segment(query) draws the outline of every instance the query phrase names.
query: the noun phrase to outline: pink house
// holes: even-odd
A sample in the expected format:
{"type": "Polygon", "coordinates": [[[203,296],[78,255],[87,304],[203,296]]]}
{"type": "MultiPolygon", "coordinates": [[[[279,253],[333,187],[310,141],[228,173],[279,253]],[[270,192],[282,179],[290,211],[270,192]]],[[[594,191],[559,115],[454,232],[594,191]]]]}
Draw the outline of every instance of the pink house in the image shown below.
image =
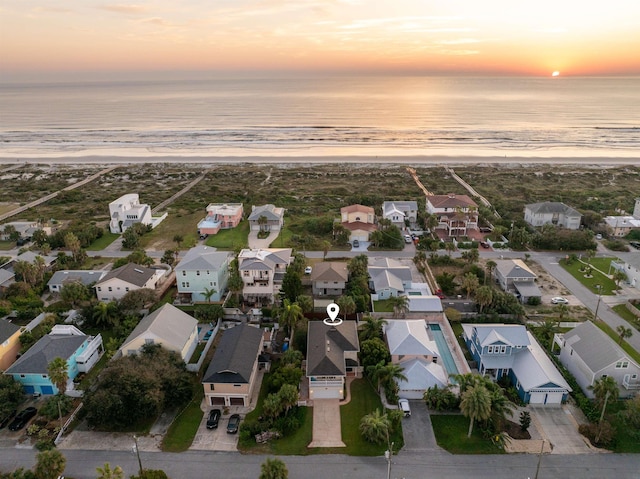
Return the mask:
{"type": "Polygon", "coordinates": [[[207,213],[206,217],[198,223],[198,233],[201,235],[211,235],[215,234],[222,229],[230,229],[236,227],[242,219],[243,215],[243,203],[226,203],[224,204],[209,204],[206,209],[207,213]]]}

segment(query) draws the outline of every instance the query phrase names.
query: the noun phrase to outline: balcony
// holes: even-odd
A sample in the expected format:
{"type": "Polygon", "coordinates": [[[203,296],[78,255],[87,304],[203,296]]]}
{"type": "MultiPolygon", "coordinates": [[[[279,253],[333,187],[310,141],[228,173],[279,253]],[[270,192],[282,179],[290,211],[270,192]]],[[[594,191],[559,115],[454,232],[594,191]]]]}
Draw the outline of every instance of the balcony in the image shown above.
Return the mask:
{"type": "Polygon", "coordinates": [[[632,379],[628,377],[623,378],[622,386],[627,390],[640,390],[640,380],[638,379],[632,379]]]}

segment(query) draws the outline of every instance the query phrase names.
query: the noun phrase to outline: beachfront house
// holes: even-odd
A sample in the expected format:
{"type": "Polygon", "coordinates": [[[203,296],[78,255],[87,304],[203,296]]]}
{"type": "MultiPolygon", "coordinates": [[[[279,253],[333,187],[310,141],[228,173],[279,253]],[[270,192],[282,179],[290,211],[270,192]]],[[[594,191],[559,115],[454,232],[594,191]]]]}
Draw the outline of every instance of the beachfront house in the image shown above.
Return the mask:
{"type": "Polygon", "coordinates": [[[375,212],[373,208],[357,204],[341,208],[341,224],[349,233],[349,242],[356,240],[360,242],[367,242],[372,232],[377,230],[375,212]]]}
{"type": "Polygon", "coordinates": [[[416,201],[385,201],[382,205],[382,217],[391,221],[394,225],[398,226],[401,230],[407,226],[415,225],[417,221],[418,207],[416,201]]]}
{"type": "Polygon", "coordinates": [[[154,290],[167,272],[163,269],[154,269],[132,263],[130,263],[110,271],[97,282],[94,287],[96,291],[97,298],[103,302],[108,302],[120,299],[129,291],[145,288],[154,290]]]}
{"type": "Polygon", "coordinates": [[[580,227],[582,216],[578,211],[560,202],[548,202],[528,204],[524,206],[524,220],[532,226],[539,227],[548,224],[563,227],[567,229],[576,230],[580,227]]]}
{"type": "Polygon", "coordinates": [[[554,346],[560,346],[560,361],[574,377],[587,397],[594,398],[594,393],[590,388],[595,381],[603,377],[610,377],[614,378],[619,388],[619,396],[623,398],[632,397],[640,391],[640,365],[633,360],[618,344],[599,328],[590,321],[585,321],[566,333],[554,335],[554,346]]]}
{"type": "Polygon", "coordinates": [[[48,288],[51,293],[60,293],[65,285],[74,283],[81,284],[85,286],[89,286],[103,278],[109,272],[105,270],[61,270],[55,272],[47,284],[48,288]]]}
{"type": "Polygon", "coordinates": [[[188,251],[175,268],[177,288],[178,293],[177,297],[178,301],[186,303],[207,302],[220,302],[226,289],[229,274],[229,265],[232,257],[229,252],[218,251],[214,248],[202,245],[198,245],[188,251]]]}
{"type": "Polygon", "coordinates": [[[209,204],[206,208],[206,216],[198,224],[198,233],[200,236],[217,234],[222,229],[228,229],[235,228],[241,222],[243,215],[243,203],[218,203],[216,204],[209,204]]]}
{"type": "Polygon", "coordinates": [[[253,205],[252,210],[248,218],[251,231],[261,231],[263,232],[280,231],[283,226],[285,209],[281,207],[276,207],[272,204],[265,204],[267,205],[257,206],[253,205]]]}
{"type": "Polygon", "coordinates": [[[18,358],[21,347],[21,344],[19,338],[22,332],[22,328],[5,319],[0,319],[0,372],[5,370],[18,358]]]}
{"type": "Polygon", "coordinates": [[[447,237],[467,236],[470,230],[478,230],[478,206],[469,196],[450,193],[446,195],[432,195],[426,196],[426,210],[428,214],[433,215],[439,220],[435,230],[442,231],[447,237]]]}
{"type": "Polygon", "coordinates": [[[139,200],[139,194],[131,193],[122,196],[109,204],[110,221],[109,226],[111,233],[119,234],[123,233],[134,224],[139,223],[146,225],[151,226],[153,222],[152,220],[151,207],[147,204],[141,204],[139,200]]]}
{"type": "Polygon", "coordinates": [[[369,285],[372,291],[374,291],[378,301],[401,295],[407,290],[411,288],[412,282],[412,276],[410,267],[402,264],[397,260],[389,258],[377,258],[370,261],[368,268],[368,272],[370,280],[369,285]]]}

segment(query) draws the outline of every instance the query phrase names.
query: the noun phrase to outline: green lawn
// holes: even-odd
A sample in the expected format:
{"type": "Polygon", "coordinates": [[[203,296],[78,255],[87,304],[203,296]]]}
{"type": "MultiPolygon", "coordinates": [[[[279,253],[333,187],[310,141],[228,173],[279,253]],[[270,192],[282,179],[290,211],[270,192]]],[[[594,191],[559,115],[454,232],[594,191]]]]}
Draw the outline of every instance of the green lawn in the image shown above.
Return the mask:
{"type": "Polygon", "coordinates": [[[290,244],[291,239],[294,233],[289,227],[285,225],[281,230],[278,236],[270,245],[271,248],[295,247],[295,245],[290,244]]]}
{"type": "Polygon", "coordinates": [[[625,420],[618,413],[626,408],[627,400],[620,400],[615,402],[607,408],[606,419],[609,421],[616,431],[614,445],[610,448],[616,453],[640,453],[640,441],[632,435],[634,431],[625,420]]]}
{"type": "MultiPolygon", "coordinates": [[[[584,264],[578,261],[573,261],[570,265],[563,259],[560,263],[571,275],[596,294],[598,291],[595,285],[601,285],[602,289],[601,293],[604,295],[611,295],[616,288],[615,282],[596,270],[592,270],[592,278],[585,278],[584,273],[579,271],[580,269],[584,267],[584,264]]],[[[608,265],[605,271],[608,272],[608,265]]],[[[609,262],[610,262],[612,258],[608,258],[609,262]]],[[[599,260],[604,258],[598,258],[599,260]]]]}
{"type": "Polygon", "coordinates": [[[614,330],[601,320],[593,322],[597,326],[614,340],[618,344],[619,344],[624,351],[633,359],[636,363],[640,363],[640,353],[633,348],[633,347],[623,340],[621,345],[619,342],[619,336],[614,330]]]}
{"type": "Polygon", "coordinates": [[[387,300],[382,300],[374,301],[374,312],[393,312],[393,307],[389,299],[385,299],[387,300]]]}
{"type": "Polygon", "coordinates": [[[494,445],[490,440],[483,437],[477,424],[474,427],[471,437],[467,439],[467,434],[469,426],[469,419],[461,415],[432,415],[431,419],[437,443],[441,447],[453,454],[500,454],[505,452],[502,449],[494,445]]]}
{"type": "Polygon", "coordinates": [[[99,251],[104,249],[116,240],[121,235],[113,233],[109,231],[105,231],[102,236],[94,241],[90,246],[86,248],[89,251],[99,251]]]}
{"type": "Polygon", "coordinates": [[[192,443],[204,414],[200,407],[204,393],[203,389],[200,384],[195,384],[196,392],[193,399],[189,404],[174,420],[163,439],[162,444],[162,450],[166,452],[179,452],[186,451],[192,443]]]}
{"type": "Polygon", "coordinates": [[[308,407],[304,407],[304,418],[301,427],[292,434],[269,443],[269,449],[273,454],[280,455],[307,455],[313,453],[320,453],[325,452],[321,449],[310,449],[306,447],[312,441],[313,408],[308,407]]]}
{"type": "Polygon", "coordinates": [[[187,236],[193,237],[192,242],[195,242],[198,222],[203,218],[204,214],[200,212],[188,213],[180,211],[170,211],[168,215],[156,228],[140,237],[140,242],[139,247],[144,249],[153,248],[159,251],[170,249],[176,249],[177,245],[173,240],[176,235],[180,235],[184,238],[184,242],[180,245],[182,249],[187,249],[187,236]]]}
{"type": "Polygon", "coordinates": [[[237,247],[244,248],[248,246],[249,223],[247,220],[243,220],[236,228],[221,230],[216,235],[211,235],[206,239],[206,243],[208,246],[215,247],[219,249],[232,250],[237,247]]]}
{"type": "Polygon", "coordinates": [[[6,251],[4,250],[10,250],[16,247],[16,242],[12,241],[0,241],[0,250],[6,251]]]}
{"type": "Polygon", "coordinates": [[[207,343],[205,342],[199,342],[197,346],[192,355],[189,361],[189,364],[196,364],[200,358],[201,355],[207,343]]]}
{"type": "MultiPolygon", "coordinates": [[[[618,315],[624,319],[633,327],[638,331],[640,331],[640,319],[635,316],[632,312],[628,310],[625,304],[615,305],[612,309],[618,314],[618,315]]],[[[638,333],[633,333],[636,334],[638,333]]]]}

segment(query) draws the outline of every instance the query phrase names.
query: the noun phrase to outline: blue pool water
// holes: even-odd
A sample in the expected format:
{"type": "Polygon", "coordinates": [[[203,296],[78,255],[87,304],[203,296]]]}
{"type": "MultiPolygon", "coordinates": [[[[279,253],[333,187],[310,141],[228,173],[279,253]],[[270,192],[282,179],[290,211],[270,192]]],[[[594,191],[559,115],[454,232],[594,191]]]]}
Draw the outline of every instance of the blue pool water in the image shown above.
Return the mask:
{"type": "Polygon", "coordinates": [[[448,375],[455,375],[459,373],[452,355],[447,344],[443,333],[439,324],[429,324],[429,328],[432,336],[438,348],[443,365],[448,375]]]}

